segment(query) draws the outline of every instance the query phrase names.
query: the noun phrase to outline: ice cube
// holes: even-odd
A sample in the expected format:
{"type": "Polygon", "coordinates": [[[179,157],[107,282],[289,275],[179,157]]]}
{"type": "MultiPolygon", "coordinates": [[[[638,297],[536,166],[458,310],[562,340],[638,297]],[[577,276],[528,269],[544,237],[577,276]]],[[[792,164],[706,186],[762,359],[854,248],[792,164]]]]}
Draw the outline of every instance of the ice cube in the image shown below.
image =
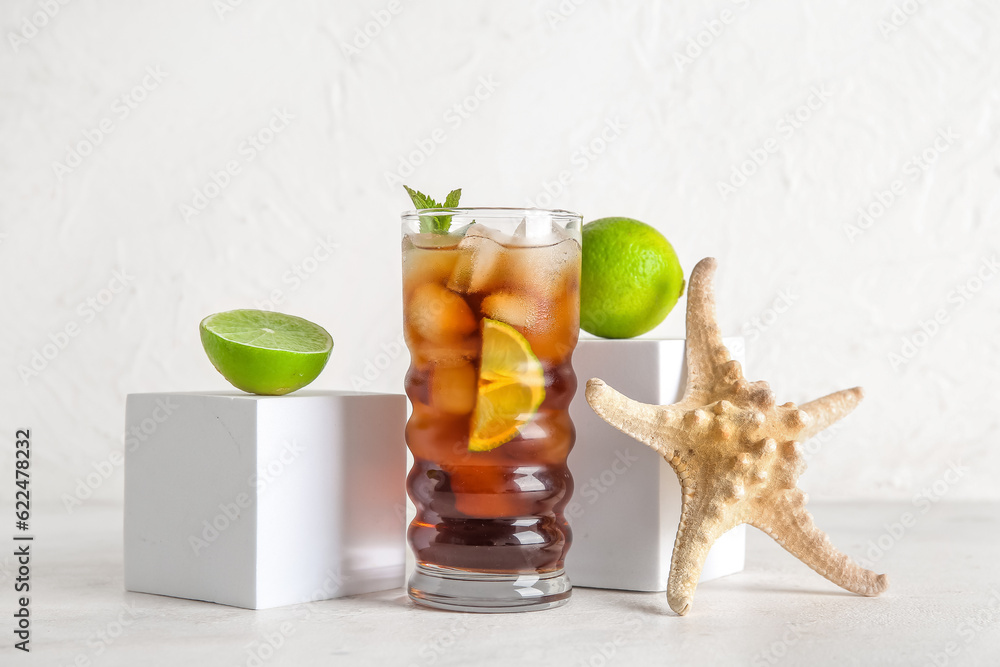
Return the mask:
{"type": "Polygon", "coordinates": [[[564,229],[545,214],[528,211],[526,215],[518,225],[510,241],[510,245],[518,247],[530,246],[532,247],[553,245],[572,238],[564,229]]]}
{"type": "Polygon", "coordinates": [[[524,294],[517,294],[509,292],[496,292],[488,296],[483,300],[481,308],[484,314],[492,319],[507,323],[516,328],[523,329],[534,325],[539,315],[538,309],[532,298],[524,294]]]}
{"type": "Polygon", "coordinates": [[[458,245],[462,239],[462,235],[459,234],[453,233],[417,233],[409,234],[405,237],[404,244],[405,249],[407,240],[414,246],[418,248],[431,249],[452,248],[458,245]]]}
{"type": "Polygon", "coordinates": [[[472,224],[457,247],[458,259],[448,283],[448,288],[463,294],[483,291],[488,288],[501,267],[504,253],[503,240],[504,235],[482,224],[472,224]]]}
{"type": "Polygon", "coordinates": [[[536,356],[546,364],[555,365],[562,363],[575,347],[579,333],[579,321],[578,308],[566,300],[538,319],[534,326],[523,332],[536,356]]]}
{"type": "Polygon", "coordinates": [[[424,369],[436,365],[456,365],[469,361],[475,360],[479,354],[480,345],[476,336],[467,336],[450,340],[445,343],[437,343],[423,339],[418,336],[410,336],[408,340],[413,364],[424,369]]]}
{"type": "Polygon", "coordinates": [[[492,228],[487,225],[479,223],[473,223],[467,227],[464,240],[480,238],[486,238],[492,240],[501,245],[506,239],[506,235],[498,230],[492,228]]]}
{"type": "Polygon", "coordinates": [[[433,407],[448,413],[461,415],[470,413],[474,410],[477,394],[477,381],[475,369],[471,363],[464,363],[457,365],[437,365],[432,372],[430,391],[430,403],[433,407]]]}
{"type": "Polygon", "coordinates": [[[567,292],[578,290],[579,276],[581,264],[581,246],[576,240],[569,238],[550,245],[544,245],[514,248],[510,252],[508,274],[511,283],[535,295],[543,302],[564,298],[567,292]]]}
{"type": "Polygon", "coordinates": [[[514,235],[515,244],[519,240],[527,238],[527,218],[523,218],[515,230],[514,235]]]}
{"type": "Polygon", "coordinates": [[[552,228],[550,234],[554,239],[555,243],[560,243],[564,241],[576,240],[570,232],[562,226],[552,221],[552,228]]]}
{"type": "Polygon", "coordinates": [[[407,298],[417,287],[429,283],[445,284],[451,276],[459,256],[458,252],[453,248],[446,247],[430,249],[408,245],[404,241],[403,264],[403,275],[404,293],[407,298]]]}
{"type": "Polygon", "coordinates": [[[458,241],[459,240],[466,235],[470,228],[477,223],[473,222],[467,224],[460,227],[454,228],[454,227],[449,231],[449,235],[459,237],[458,241]]]}
{"type": "Polygon", "coordinates": [[[477,330],[477,321],[467,303],[458,295],[438,283],[427,283],[416,288],[409,300],[406,310],[406,317],[412,329],[419,337],[432,342],[449,344],[477,330]]]}

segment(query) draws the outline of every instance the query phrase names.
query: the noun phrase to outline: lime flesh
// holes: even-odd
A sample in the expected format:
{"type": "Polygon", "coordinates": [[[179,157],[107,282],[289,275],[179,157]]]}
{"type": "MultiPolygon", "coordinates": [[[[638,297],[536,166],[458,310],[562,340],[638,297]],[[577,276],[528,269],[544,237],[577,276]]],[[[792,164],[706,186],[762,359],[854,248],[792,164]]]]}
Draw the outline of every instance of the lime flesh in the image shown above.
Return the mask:
{"type": "Polygon", "coordinates": [[[482,321],[483,341],[477,399],[473,415],[468,450],[479,452],[490,451],[512,440],[519,432],[521,427],[535,416],[545,397],[545,378],[543,366],[532,350],[529,343],[518,331],[508,324],[487,318],[482,321]]]}
{"type": "Polygon", "coordinates": [[[258,310],[242,309],[223,312],[208,316],[200,324],[200,335],[203,346],[214,367],[234,386],[246,392],[262,395],[283,395],[301,388],[315,380],[327,363],[333,347],[332,337],[325,329],[305,319],[285,314],[258,310]]]}

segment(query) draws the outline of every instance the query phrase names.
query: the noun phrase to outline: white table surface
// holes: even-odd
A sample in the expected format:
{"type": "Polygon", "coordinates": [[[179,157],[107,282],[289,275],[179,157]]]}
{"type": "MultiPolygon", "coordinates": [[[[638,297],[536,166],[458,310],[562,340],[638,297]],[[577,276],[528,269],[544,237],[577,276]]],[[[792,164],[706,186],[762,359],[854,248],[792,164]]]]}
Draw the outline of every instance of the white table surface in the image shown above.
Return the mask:
{"type": "Polygon", "coordinates": [[[664,595],[577,588],[567,607],[543,612],[495,615],[456,614],[415,608],[402,589],[263,611],[251,611],[205,603],[123,591],[120,512],[119,508],[86,506],[69,515],[59,510],[35,516],[31,655],[12,649],[13,584],[10,558],[0,557],[0,602],[2,606],[0,664],[153,666],[158,665],[614,665],[1000,665],[1000,504],[937,504],[922,514],[913,505],[876,503],[812,504],[817,520],[841,549],[862,558],[872,539],[893,543],[874,568],[889,573],[892,587],[882,598],[868,599],[847,594],[814,573],[758,531],[750,530],[746,572],[700,585],[690,616],[680,618],[669,612],[664,595]],[[909,510],[917,522],[896,540],[884,528],[909,510]]]}

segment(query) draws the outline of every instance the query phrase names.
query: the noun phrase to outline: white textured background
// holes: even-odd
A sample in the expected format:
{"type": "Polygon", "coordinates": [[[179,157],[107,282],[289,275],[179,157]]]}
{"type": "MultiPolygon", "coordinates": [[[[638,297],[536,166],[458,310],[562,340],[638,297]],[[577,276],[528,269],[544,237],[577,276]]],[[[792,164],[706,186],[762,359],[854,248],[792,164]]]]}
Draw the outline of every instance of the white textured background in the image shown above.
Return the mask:
{"type": "MultiPolygon", "coordinates": [[[[90,492],[80,484],[107,476],[85,502],[120,502],[123,410],[127,392],[227,388],[200,350],[196,325],[207,313],[280,299],[276,307],[323,323],[336,338],[335,354],[316,387],[399,391],[408,357],[400,349],[398,212],[409,205],[393,174],[436,196],[461,185],[466,205],[555,205],[596,217],[625,214],[654,224],[674,243],[687,271],[704,255],[718,257],[720,317],[725,334],[747,334],[750,377],[770,380],[780,399],[801,401],[859,383],[869,397],[814,456],[803,484],[816,498],[913,498],[957,463],[969,468],[946,488],[950,498],[1000,498],[1000,391],[1000,279],[990,267],[1000,243],[1000,6],[986,0],[622,2],[328,2],[51,0],[48,19],[42,1],[3,0],[0,11],[0,282],[4,291],[0,441],[11,441],[17,427],[33,428],[35,489],[55,504],[90,492]],[[753,152],[773,149],[741,186],[724,196],[719,188],[753,152]],[[267,127],[276,111],[294,117],[253,155],[244,142],[267,127]],[[897,179],[895,199],[862,230],[857,208],[874,206],[897,179]],[[52,359],[31,358],[69,325],[79,330],[52,359]],[[104,298],[116,271],[126,272],[125,287],[97,311],[86,300],[104,298]],[[945,322],[892,361],[937,312],[945,322]],[[182,213],[206,187],[215,196],[197,216],[182,213]],[[232,160],[240,170],[215,192],[211,179],[232,160]],[[140,91],[148,67],[165,73],[140,91]],[[92,151],[81,141],[101,135],[92,151]]],[[[683,301],[652,336],[683,335],[683,301]]],[[[13,442],[0,447],[3,470],[11,469],[13,442]]]]}

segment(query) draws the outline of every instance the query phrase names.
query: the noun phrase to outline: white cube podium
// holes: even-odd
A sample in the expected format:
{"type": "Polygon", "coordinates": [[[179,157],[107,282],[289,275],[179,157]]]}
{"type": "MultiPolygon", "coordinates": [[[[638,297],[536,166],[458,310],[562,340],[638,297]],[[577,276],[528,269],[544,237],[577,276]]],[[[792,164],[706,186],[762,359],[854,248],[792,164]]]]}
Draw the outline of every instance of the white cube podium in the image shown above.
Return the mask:
{"type": "MultiPolygon", "coordinates": [[[[681,506],[681,487],[674,472],[658,453],[609,426],[594,413],[585,399],[586,380],[596,376],[634,400],[655,404],[671,404],[682,398],[686,374],[684,340],[580,340],[572,362],[580,385],[571,407],[571,415],[577,431],[577,441],[568,461],[575,483],[574,496],[565,510],[573,533],[573,542],[566,557],[566,570],[574,586],[643,591],[665,591],[681,506]]],[[[738,526],[718,539],[706,559],[701,582],[743,570],[745,555],[745,526],[738,526]]],[[[744,363],[744,342],[741,337],[724,340],[734,359],[744,363]]]]}
{"type": "Polygon", "coordinates": [[[407,409],[404,395],[305,391],[275,398],[234,393],[184,393],[130,394],[127,399],[126,430],[124,536],[125,586],[128,590],[215,602],[245,608],[260,609],[400,587],[404,584],[406,450],[403,437],[407,409]]]}

